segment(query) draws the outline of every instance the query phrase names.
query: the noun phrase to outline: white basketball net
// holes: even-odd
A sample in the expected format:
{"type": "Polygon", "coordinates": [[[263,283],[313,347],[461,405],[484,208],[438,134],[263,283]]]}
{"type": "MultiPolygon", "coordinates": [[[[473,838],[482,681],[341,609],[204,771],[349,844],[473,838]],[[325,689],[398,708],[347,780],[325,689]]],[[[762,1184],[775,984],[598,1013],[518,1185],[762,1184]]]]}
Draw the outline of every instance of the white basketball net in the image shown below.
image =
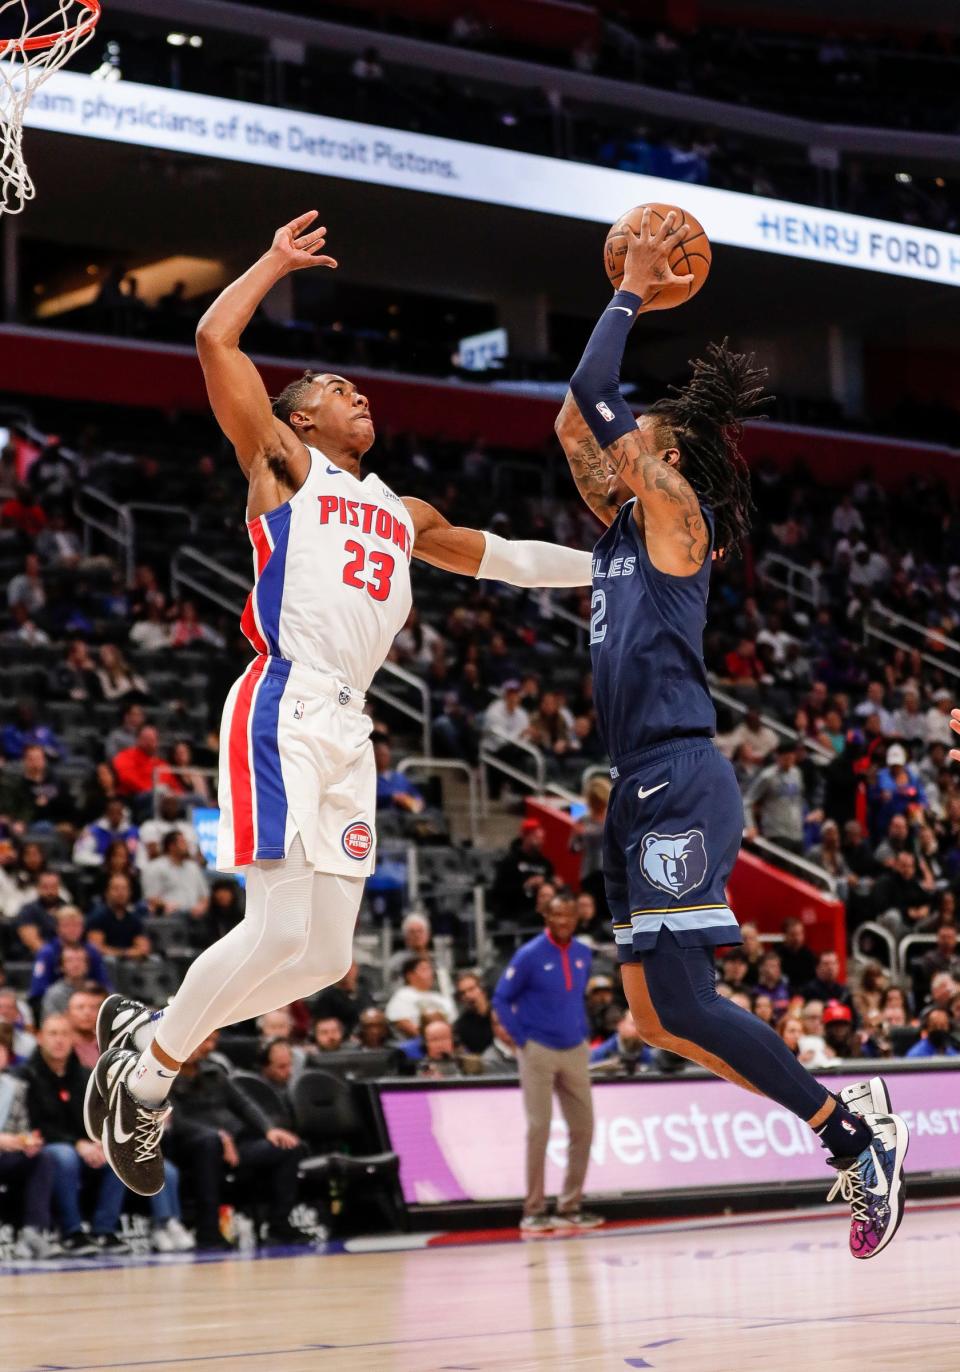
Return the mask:
{"type": "MultiPolygon", "coordinates": [[[[62,67],[92,37],[99,15],[99,0],[42,0],[52,12],[32,23],[27,0],[0,0],[0,104],[0,213],[19,213],[36,192],[23,158],[22,140],[25,111],[39,86],[62,67]],[[17,37],[17,20],[22,20],[17,37]]],[[[35,0],[32,6],[35,15],[38,7],[35,0]]]]}

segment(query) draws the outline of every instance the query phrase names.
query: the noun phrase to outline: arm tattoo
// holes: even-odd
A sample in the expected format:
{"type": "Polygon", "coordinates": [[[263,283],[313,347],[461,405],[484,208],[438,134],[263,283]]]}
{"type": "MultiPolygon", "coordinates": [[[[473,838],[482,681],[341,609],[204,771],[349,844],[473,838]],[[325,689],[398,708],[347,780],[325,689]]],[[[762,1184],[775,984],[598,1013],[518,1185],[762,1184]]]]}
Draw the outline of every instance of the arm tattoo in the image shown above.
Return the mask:
{"type": "Polygon", "coordinates": [[[572,396],[568,393],[557,423],[557,429],[574,481],[581,496],[593,513],[607,526],[611,523],[618,508],[611,496],[607,461],[602,450],[584,421],[572,396]]]}
{"type": "Polygon", "coordinates": [[[692,569],[701,567],[709,554],[710,535],[695,492],[678,470],[652,453],[644,451],[638,434],[631,433],[615,441],[605,452],[610,470],[622,478],[635,494],[648,532],[653,524],[659,537],[666,535],[676,540],[676,546],[692,569]]]}

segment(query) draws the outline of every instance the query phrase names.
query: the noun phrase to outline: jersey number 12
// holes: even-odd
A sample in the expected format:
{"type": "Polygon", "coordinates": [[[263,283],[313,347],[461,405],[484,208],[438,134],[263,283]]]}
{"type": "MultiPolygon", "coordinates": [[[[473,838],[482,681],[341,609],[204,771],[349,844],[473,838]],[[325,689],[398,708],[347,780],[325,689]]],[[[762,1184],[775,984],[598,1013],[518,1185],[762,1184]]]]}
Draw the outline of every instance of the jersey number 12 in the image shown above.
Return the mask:
{"type": "Polygon", "coordinates": [[[386,552],[372,551],[368,553],[362,545],[352,539],[345,542],[345,551],[351,556],[343,570],[342,579],[344,584],[365,591],[376,601],[383,602],[388,598],[391,590],[391,581],[395,566],[395,558],[386,552]],[[365,571],[369,571],[369,579],[363,579],[360,574],[365,571]]]}

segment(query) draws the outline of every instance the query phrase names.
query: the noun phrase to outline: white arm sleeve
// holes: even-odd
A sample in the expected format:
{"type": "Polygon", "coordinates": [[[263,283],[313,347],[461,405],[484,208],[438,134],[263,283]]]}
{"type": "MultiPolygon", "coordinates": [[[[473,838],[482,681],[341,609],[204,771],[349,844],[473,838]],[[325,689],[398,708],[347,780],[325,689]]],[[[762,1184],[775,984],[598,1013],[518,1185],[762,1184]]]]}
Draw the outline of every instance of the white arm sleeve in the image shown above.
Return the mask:
{"type": "Polygon", "coordinates": [[[545,542],[529,540],[508,540],[484,530],[485,550],[475,578],[496,580],[520,587],[570,587],[589,586],[592,581],[592,553],[545,542]]]}

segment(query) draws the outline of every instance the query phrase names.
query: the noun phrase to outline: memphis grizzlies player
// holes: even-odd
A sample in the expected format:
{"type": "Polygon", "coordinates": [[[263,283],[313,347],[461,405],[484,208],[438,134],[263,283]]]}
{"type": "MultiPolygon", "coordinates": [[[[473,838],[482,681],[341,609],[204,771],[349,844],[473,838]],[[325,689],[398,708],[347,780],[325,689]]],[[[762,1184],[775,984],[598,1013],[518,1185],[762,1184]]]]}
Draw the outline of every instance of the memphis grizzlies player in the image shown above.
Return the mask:
{"type": "Polygon", "coordinates": [[[369,401],[353,383],[338,375],[309,372],[291,383],[272,405],[257,369],[239,347],[241,335],[271,287],[295,269],[337,266],[323,251],[326,232],[312,211],[278,230],[270,250],[218,297],[200,323],[196,341],[211,405],[249,483],[246,511],[255,582],[240,624],[256,655],[228,694],[221,727],[219,869],[246,873],[245,920],[197,957],[169,1007],[154,1013],[140,1003],[112,995],[101,1009],[97,1029],[101,1055],[86,1091],[85,1124],[122,1180],[134,1191],[153,1195],[163,1184],[162,1136],[169,1092],[183,1062],[217,1028],[256,1016],[331,985],[348,971],[364,880],[374,864],[375,772],[364,694],[410,612],[412,555],[447,570],[522,586],[582,586],[590,583],[590,553],[533,541],[513,541],[479,530],[452,527],[429,503],[396,495],[373,472],[361,479],[360,464],[375,440],[369,401]]]}
{"type": "Polygon", "coordinates": [[[890,1108],[886,1087],[878,1077],[833,1096],[805,1070],[770,1026],[716,994],[713,948],[741,940],[724,891],[740,846],[743,824],[741,797],[732,767],[714,746],[715,714],[708,687],[702,648],[712,558],[732,555],[749,530],[749,475],[739,448],[742,422],[762,405],[765,374],[725,346],[711,345],[686,385],[655,405],[637,422],[619,391],[619,374],[627,337],[652,290],[677,280],[667,259],[688,230],[671,215],[652,233],[648,213],[629,243],[622,286],[600,317],[574,376],[556,426],[579,492],[607,528],[594,549],[591,636],[595,707],[615,780],[605,828],[605,882],[630,1010],[642,1036],[769,1098],[811,1125],[839,1174],[829,1198],[840,1195],[852,1206],[850,1250],[857,1259],[874,1257],[891,1240],[902,1217],[907,1126],[890,1108]]]}

